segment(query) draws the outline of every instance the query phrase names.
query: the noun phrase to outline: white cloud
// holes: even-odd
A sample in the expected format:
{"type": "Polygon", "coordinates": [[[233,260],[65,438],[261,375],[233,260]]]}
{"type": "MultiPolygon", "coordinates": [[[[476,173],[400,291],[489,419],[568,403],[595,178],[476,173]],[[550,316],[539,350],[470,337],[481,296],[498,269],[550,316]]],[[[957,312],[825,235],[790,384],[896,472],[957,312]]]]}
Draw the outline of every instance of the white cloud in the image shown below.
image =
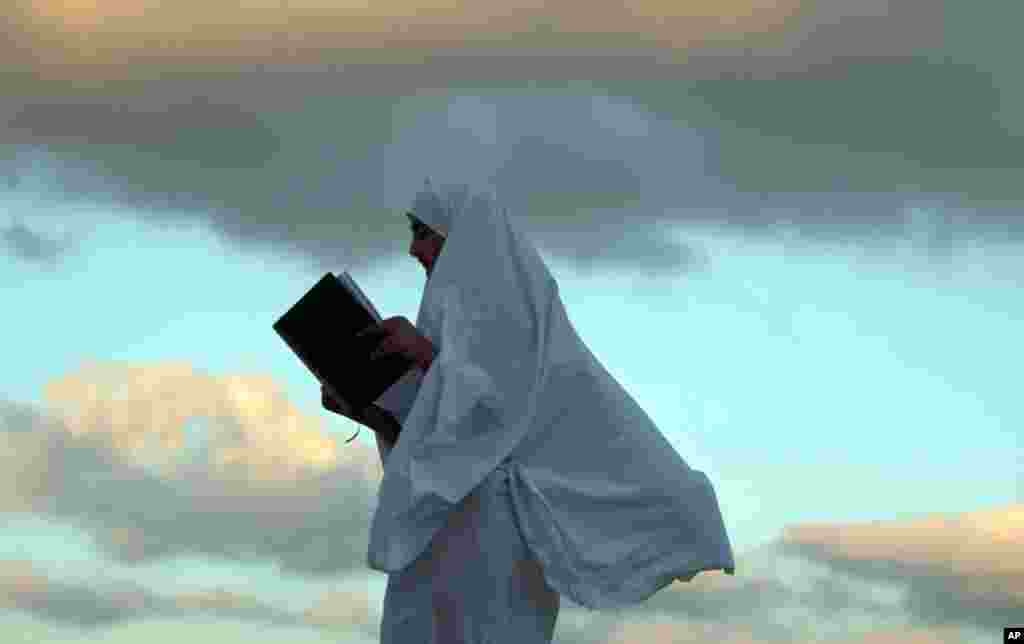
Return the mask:
{"type": "Polygon", "coordinates": [[[813,524],[794,526],[786,530],[783,541],[787,549],[802,556],[826,563],[833,569],[868,579],[904,584],[907,589],[906,608],[919,619],[937,623],[956,622],[991,628],[1008,623],[1024,610],[1024,560],[1019,556],[1024,550],[1024,506],[1013,505],[957,515],[932,515],[913,520],[849,524],[813,524]]]}
{"type": "Polygon", "coordinates": [[[277,562],[286,570],[306,574],[326,574],[364,566],[368,523],[381,470],[376,451],[357,442],[340,446],[324,432],[320,419],[298,411],[269,377],[236,375],[216,376],[198,372],[186,364],[131,365],[94,363],[47,386],[48,413],[8,403],[3,408],[0,456],[13,479],[3,499],[8,508],[29,509],[72,522],[91,534],[109,555],[130,563],[188,554],[277,562]]]}

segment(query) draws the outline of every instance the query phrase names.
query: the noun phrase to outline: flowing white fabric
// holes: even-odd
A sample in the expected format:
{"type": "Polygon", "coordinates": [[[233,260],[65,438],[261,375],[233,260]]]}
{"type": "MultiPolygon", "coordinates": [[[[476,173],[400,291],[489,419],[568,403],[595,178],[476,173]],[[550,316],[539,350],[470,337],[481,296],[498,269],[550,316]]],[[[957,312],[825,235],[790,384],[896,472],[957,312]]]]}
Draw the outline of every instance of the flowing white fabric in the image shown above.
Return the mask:
{"type": "Polygon", "coordinates": [[[368,562],[373,569],[393,573],[405,570],[422,555],[455,507],[500,467],[508,472],[508,487],[519,531],[533,556],[541,562],[548,585],[589,609],[614,608],[642,601],[676,579],[689,580],[700,571],[720,569],[733,573],[734,559],[712,485],[702,472],[689,468],[638,405],[599,363],[575,332],[562,305],[557,285],[538,253],[491,197],[472,194],[465,188],[426,191],[418,196],[412,214],[429,226],[444,229],[447,239],[425,288],[416,327],[433,342],[437,352],[404,423],[399,441],[388,455],[371,529],[368,562]]]}
{"type": "Polygon", "coordinates": [[[553,636],[560,606],[560,595],[546,583],[541,566],[532,556],[517,524],[510,489],[510,473],[506,467],[499,467],[472,493],[458,504],[425,550],[406,568],[389,576],[382,614],[380,640],[384,644],[548,644],[553,636]]]}

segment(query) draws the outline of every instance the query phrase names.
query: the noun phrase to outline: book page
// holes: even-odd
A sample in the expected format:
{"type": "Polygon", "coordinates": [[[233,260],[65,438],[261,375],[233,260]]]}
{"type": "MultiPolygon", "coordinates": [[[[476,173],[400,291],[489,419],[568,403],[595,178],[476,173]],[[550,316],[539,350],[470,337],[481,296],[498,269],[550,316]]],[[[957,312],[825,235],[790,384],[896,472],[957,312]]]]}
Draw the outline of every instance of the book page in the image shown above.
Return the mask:
{"type": "Polygon", "coordinates": [[[370,301],[351,277],[347,271],[338,276],[341,282],[356,298],[372,316],[376,322],[380,322],[382,318],[370,301]]]}

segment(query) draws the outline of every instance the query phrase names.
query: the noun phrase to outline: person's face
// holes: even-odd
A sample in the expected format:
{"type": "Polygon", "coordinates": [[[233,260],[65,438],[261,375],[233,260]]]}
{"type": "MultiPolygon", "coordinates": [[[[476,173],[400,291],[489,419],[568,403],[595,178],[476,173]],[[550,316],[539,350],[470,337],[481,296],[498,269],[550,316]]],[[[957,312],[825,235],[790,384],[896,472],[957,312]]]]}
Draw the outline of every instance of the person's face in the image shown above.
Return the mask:
{"type": "Polygon", "coordinates": [[[425,225],[414,220],[410,226],[412,233],[412,239],[409,249],[410,255],[416,258],[424,269],[429,277],[436,261],[441,252],[445,239],[425,225]]]}

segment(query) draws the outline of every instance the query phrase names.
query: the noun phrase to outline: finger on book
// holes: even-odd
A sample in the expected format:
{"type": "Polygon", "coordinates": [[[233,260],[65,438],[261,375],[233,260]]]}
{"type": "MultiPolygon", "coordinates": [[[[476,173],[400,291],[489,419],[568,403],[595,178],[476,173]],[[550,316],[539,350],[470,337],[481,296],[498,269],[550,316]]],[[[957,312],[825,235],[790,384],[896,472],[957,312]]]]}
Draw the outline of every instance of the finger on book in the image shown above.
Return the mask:
{"type": "Polygon", "coordinates": [[[395,344],[393,336],[391,336],[382,340],[378,346],[371,353],[370,358],[371,360],[394,353],[398,350],[395,344]]]}
{"type": "Polygon", "coordinates": [[[386,335],[386,331],[378,324],[372,324],[355,333],[356,337],[368,336],[377,335],[386,335]]]}

